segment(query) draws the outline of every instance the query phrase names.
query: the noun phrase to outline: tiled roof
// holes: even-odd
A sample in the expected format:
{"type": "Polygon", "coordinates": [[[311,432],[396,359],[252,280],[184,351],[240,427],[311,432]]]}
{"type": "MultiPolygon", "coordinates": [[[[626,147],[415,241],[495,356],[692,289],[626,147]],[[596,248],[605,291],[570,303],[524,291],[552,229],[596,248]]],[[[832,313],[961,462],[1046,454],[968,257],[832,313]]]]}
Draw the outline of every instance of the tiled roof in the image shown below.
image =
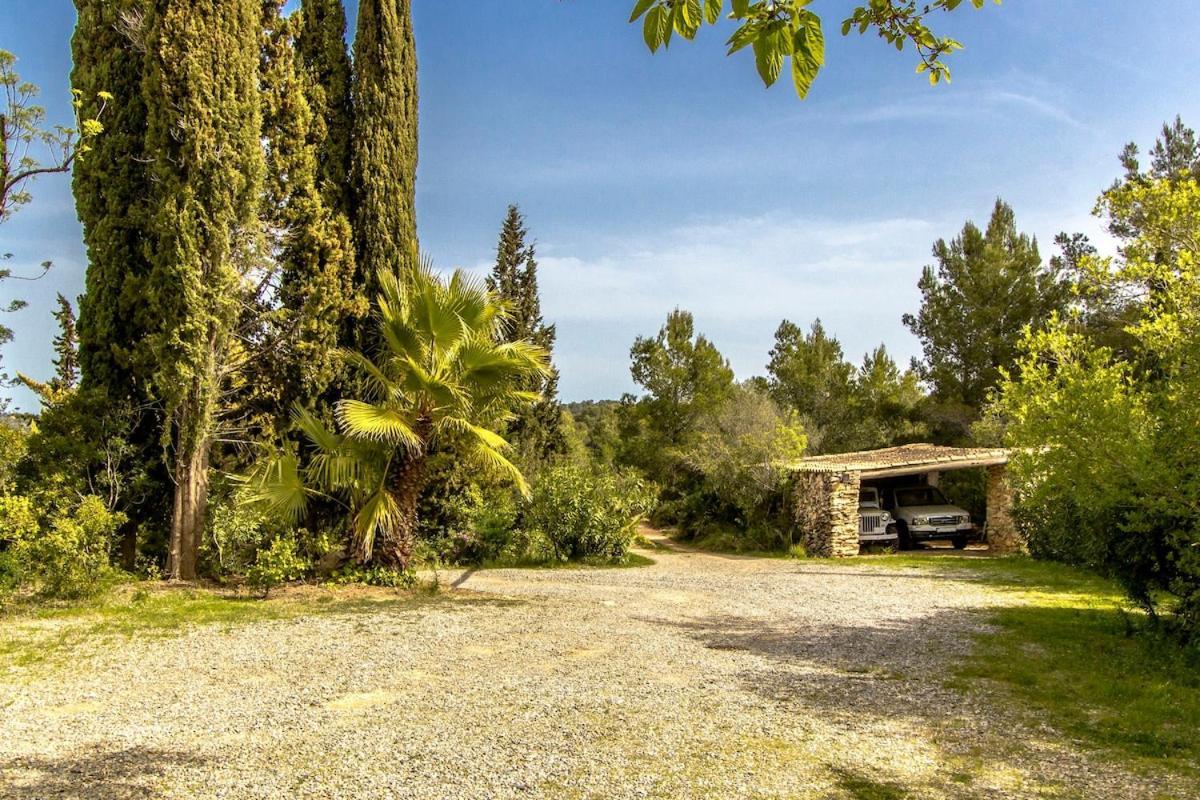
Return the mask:
{"type": "Polygon", "coordinates": [[[1010,451],[1002,448],[969,448],[947,447],[924,443],[920,443],[876,450],[824,455],[808,457],[787,465],[788,469],[804,472],[859,472],[867,475],[876,473],[892,474],[995,465],[1007,463],[1010,451]]]}

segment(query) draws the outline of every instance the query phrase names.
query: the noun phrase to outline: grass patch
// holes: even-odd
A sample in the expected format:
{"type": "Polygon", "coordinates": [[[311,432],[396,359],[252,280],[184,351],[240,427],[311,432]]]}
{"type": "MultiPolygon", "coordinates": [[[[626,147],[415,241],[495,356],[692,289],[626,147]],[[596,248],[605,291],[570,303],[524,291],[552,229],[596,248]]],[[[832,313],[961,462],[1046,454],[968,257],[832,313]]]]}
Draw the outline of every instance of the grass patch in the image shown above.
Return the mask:
{"type": "Polygon", "coordinates": [[[172,635],[190,625],[236,625],[322,613],[345,612],[411,602],[419,592],[401,592],[361,587],[295,587],[278,592],[267,600],[202,588],[170,588],[158,583],[130,584],[86,602],[28,606],[4,617],[0,626],[0,671],[61,661],[79,646],[96,641],[103,642],[136,636],[172,635]]]}
{"type": "Polygon", "coordinates": [[[788,548],[781,543],[778,548],[764,547],[761,541],[751,538],[747,538],[727,530],[720,529],[692,537],[677,531],[673,533],[671,538],[680,545],[693,549],[709,552],[759,558],[784,559],[806,557],[803,547],[796,544],[788,548]]]}
{"type": "MultiPolygon", "coordinates": [[[[1142,614],[1127,611],[1119,587],[1101,577],[1070,567],[1023,558],[965,559],[952,570],[954,577],[978,580],[1021,595],[1022,605],[995,609],[989,614],[996,631],[982,634],[971,656],[957,669],[954,684],[969,691],[980,678],[1062,734],[1107,755],[1133,771],[1145,773],[1167,771],[1200,782],[1200,652],[1183,647],[1150,627],[1142,614]]],[[[945,559],[900,558],[909,566],[947,569],[945,559]]]]}
{"type": "Polygon", "coordinates": [[[629,551],[623,558],[617,560],[594,558],[587,558],[571,561],[564,561],[554,558],[539,558],[529,557],[494,559],[485,560],[480,569],[586,569],[590,568],[615,569],[649,566],[655,564],[654,559],[629,551]]]}

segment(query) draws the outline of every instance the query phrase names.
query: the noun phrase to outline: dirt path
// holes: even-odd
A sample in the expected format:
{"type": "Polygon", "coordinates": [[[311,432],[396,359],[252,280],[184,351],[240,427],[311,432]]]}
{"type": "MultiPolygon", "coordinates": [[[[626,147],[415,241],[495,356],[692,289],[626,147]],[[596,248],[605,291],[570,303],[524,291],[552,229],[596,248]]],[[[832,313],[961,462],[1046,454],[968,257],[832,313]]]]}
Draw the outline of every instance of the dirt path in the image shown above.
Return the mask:
{"type": "Polygon", "coordinates": [[[455,575],[463,591],[407,607],[191,630],[177,637],[141,639],[84,652],[56,673],[0,685],[0,797],[333,798],[722,798],[1155,797],[1159,787],[1072,749],[1049,729],[1031,728],[977,692],[965,695],[944,687],[948,666],[968,651],[985,607],[1011,601],[989,587],[952,574],[655,550],[653,566],[633,569],[496,570],[455,575]]]}

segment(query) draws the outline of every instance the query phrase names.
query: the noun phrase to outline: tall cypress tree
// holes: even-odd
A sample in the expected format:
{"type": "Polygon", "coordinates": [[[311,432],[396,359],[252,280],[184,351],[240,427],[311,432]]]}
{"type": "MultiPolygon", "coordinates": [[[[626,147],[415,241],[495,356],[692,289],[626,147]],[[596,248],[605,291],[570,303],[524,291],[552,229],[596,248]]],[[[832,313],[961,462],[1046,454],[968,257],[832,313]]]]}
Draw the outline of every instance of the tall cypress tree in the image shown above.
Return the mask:
{"type": "MultiPolygon", "coordinates": [[[[518,205],[509,205],[499,238],[496,263],[488,280],[489,289],[499,295],[510,307],[512,318],[505,332],[506,341],[530,341],[552,354],[556,333],[555,327],[545,323],[541,314],[535,245],[528,241],[528,230],[518,205]]],[[[526,466],[533,466],[565,451],[565,442],[561,426],[561,410],[557,395],[558,373],[554,368],[549,376],[536,379],[526,389],[542,393],[542,399],[524,410],[509,424],[508,437],[526,466]]]]}
{"type": "Polygon", "coordinates": [[[75,161],[73,188],[88,254],[88,266],[79,314],[80,364],[84,386],[103,389],[113,398],[148,399],[147,365],[136,364],[136,351],[152,324],[144,305],[145,283],[149,269],[144,233],[148,226],[150,189],[149,162],[145,155],[146,108],[142,95],[144,48],[140,18],[148,5],[147,0],[76,0],[77,24],[72,42],[73,59],[72,84],[86,98],[106,90],[115,98],[106,111],[104,135],[94,139],[88,158],[75,161]]]}
{"type": "Polygon", "coordinates": [[[152,0],[76,0],[77,24],[72,41],[73,63],[72,84],[87,99],[104,90],[114,96],[104,115],[105,134],[92,140],[88,158],[75,161],[73,189],[88,256],[84,295],[80,298],[78,324],[80,381],[92,401],[109,407],[92,409],[98,416],[114,418],[130,407],[141,409],[127,435],[134,454],[128,461],[141,476],[139,492],[124,495],[122,509],[130,520],[122,529],[120,551],[124,567],[134,568],[140,528],[165,525],[170,494],[168,482],[160,466],[162,421],[153,386],[154,362],[144,342],[158,327],[148,289],[150,240],[146,235],[152,217],[150,163],[146,151],[147,109],[143,94],[148,32],[146,24],[152,0]]]}
{"type": "Polygon", "coordinates": [[[410,263],[417,250],[415,200],[418,136],[417,58],[411,16],[411,0],[360,0],[354,50],[354,123],[352,175],[356,194],[354,218],[358,286],[365,287],[368,298],[376,294],[376,275],[382,270],[398,270],[410,263]]]}
{"type": "Polygon", "coordinates": [[[306,85],[309,104],[322,125],[317,135],[319,170],[318,184],[327,204],[334,212],[349,213],[351,206],[351,145],[353,118],[351,91],[352,83],[352,68],[346,44],[346,15],[342,0],[302,0],[297,18],[299,26],[295,34],[295,44],[299,61],[308,79],[306,85]]]}
{"type": "Polygon", "coordinates": [[[346,216],[330,208],[318,187],[321,145],[326,140],[323,118],[310,107],[307,72],[298,68],[293,33],[300,17],[282,18],[283,0],[264,0],[261,92],[266,166],[263,212],[278,275],[277,308],[265,318],[263,374],[249,384],[264,401],[277,431],[285,427],[294,404],[312,408],[344,370],[337,343],[345,318],[367,314],[365,302],[355,306],[352,233],[346,216]]]}
{"type": "Polygon", "coordinates": [[[154,178],[151,269],[148,282],[156,318],[162,327],[147,342],[158,366],[153,379],[168,420],[163,438],[174,488],[167,570],[171,579],[193,579],[207,500],[209,459],[231,329],[245,294],[244,275],[252,267],[263,167],[259,89],[261,9],[258,0],[155,0],[148,30],[145,94],[148,113],[147,154],[152,160],[154,178]]]}

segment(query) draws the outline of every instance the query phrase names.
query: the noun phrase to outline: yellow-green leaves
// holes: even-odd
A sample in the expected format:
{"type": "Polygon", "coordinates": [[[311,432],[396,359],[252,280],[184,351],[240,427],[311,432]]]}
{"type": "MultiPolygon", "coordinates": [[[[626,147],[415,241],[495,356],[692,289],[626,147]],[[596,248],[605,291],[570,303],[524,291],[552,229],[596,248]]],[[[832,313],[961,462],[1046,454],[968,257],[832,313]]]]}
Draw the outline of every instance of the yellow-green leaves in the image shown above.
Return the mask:
{"type": "MultiPolygon", "coordinates": [[[[821,19],[807,8],[813,0],[731,0],[728,18],[739,24],[726,43],[730,55],[748,47],[753,50],[756,69],[764,84],[769,87],[779,79],[785,62],[791,57],[793,84],[800,98],[806,97],[825,60],[825,43],[821,19]]],[[[932,86],[950,79],[950,72],[941,57],[963,48],[956,40],[935,35],[925,24],[926,16],[938,11],[951,12],[961,5],[962,0],[936,0],[922,5],[906,0],[872,0],[854,9],[842,24],[843,37],[856,29],[861,35],[874,28],[879,37],[900,51],[910,42],[921,57],[916,72],[926,74],[932,86]]],[[[692,41],[703,24],[716,25],[725,9],[724,0],[636,0],[629,21],[642,20],[645,41],[652,53],[667,47],[674,33],[692,41]]],[[[970,0],[975,9],[983,8],[987,0],[970,0]]]]}

